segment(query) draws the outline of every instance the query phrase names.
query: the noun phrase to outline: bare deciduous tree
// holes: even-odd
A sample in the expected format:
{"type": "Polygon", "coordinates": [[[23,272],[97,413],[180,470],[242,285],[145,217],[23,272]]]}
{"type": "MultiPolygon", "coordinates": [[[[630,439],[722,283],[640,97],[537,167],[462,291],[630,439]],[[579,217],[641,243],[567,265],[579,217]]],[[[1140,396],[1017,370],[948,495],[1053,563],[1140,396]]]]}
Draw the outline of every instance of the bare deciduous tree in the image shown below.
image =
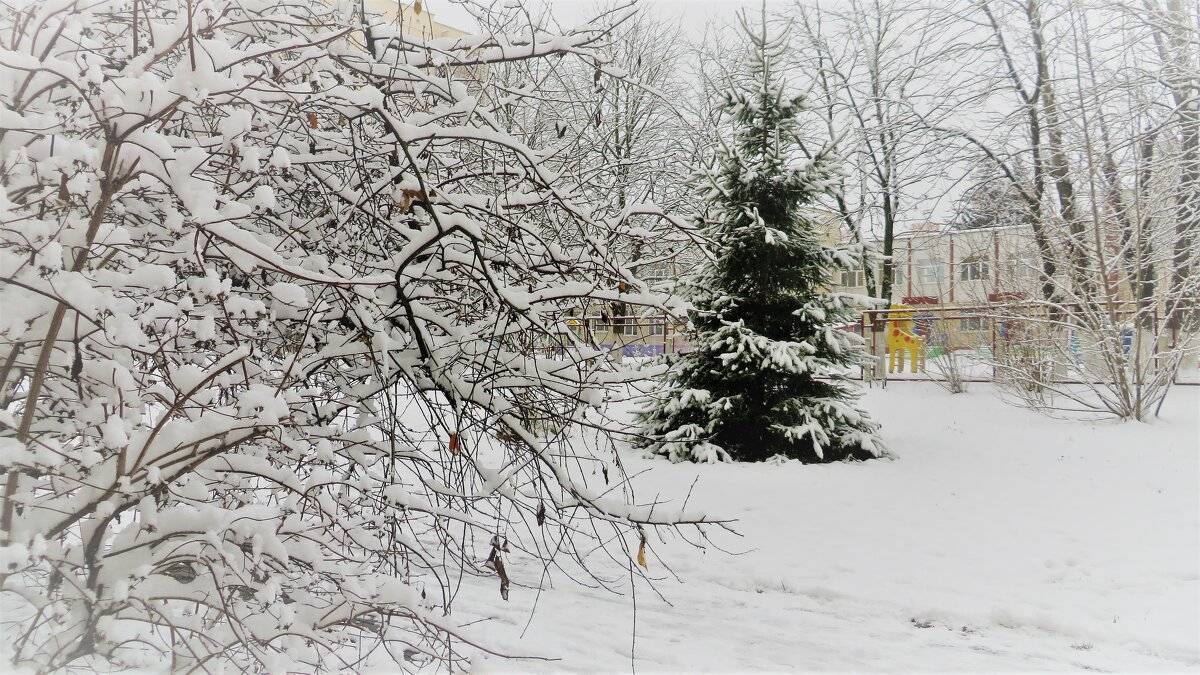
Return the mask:
{"type": "MultiPolygon", "coordinates": [[[[1173,51],[1180,19],[1195,23],[1179,6],[1143,15],[1123,4],[1095,8],[1050,0],[981,0],[972,7],[993,56],[994,79],[1016,96],[1012,114],[982,133],[961,129],[950,131],[980,153],[980,159],[1000,172],[1027,206],[1026,217],[1041,257],[1041,303],[996,309],[999,319],[1025,327],[1021,343],[997,362],[1004,381],[1014,382],[1012,390],[1038,407],[1051,407],[1049,395],[1078,409],[1140,420],[1154,413],[1183,361],[1194,356],[1195,330],[1180,319],[1192,315],[1200,286],[1189,271],[1195,264],[1193,208],[1195,184],[1189,173],[1194,155],[1189,149],[1194,128],[1187,98],[1176,94],[1195,86],[1197,68],[1173,51]]],[[[999,90],[986,84],[972,93],[980,101],[991,101],[999,90]]]]}
{"type": "MultiPolygon", "coordinates": [[[[837,150],[849,161],[847,175],[829,206],[839,216],[847,231],[860,241],[878,240],[884,258],[880,269],[865,269],[868,294],[890,303],[895,275],[892,261],[894,238],[902,221],[923,218],[914,210],[931,208],[923,193],[934,183],[945,183],[947,177],[939,158],[941,137],[925,128],[927,119],[940,119],[952,110],[945,106],[944,80],[938,75],[954,54],[954,45],[946,40],[928,7],[881,0],[854,0],[829,8],[815,2],[796,3],[793,13],[797,24],[799,74],[810,81],[814,107],[823,112],[827,128],[821,131],[837,140],[837,150]]],[[[882,363],[884,316],[873,324],[876,360],[882,363]]],[[[885,376],[883,369],[877,368],[877,375],[885,376]]]]}

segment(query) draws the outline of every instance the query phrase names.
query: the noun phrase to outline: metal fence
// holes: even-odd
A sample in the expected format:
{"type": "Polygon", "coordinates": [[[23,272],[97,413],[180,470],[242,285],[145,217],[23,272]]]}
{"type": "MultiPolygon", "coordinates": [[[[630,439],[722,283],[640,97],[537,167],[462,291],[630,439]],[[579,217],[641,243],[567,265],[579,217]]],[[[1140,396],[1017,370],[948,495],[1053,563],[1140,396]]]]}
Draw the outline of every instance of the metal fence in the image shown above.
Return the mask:
{"type": "MultiPolygon", "coordinates": [[[[1046,369],[1045,377],[1060,383],[1079,383],[1084,378],[1105,370],[1094,361],[1102,356],[1102,348],[1121,354],[1132,366],[1139,355],[1133,353],[1140,348],[1142,357],[1154,359],[1185,346],[1178,326],[1168,326],[1159,308],[1141,308],[1131,303],[1120,303],[1104,315],[1116,317],[1115,325],[1101,330],[1088,330],[1071,305],[1053,306],[1042,303],[1014,303],[970,306],[923,306],[864,311],[857,325],[844,327],[860,334],[873,354],[884,355],[882,367],[888,379],[911,380],[945,379],[954,368],[954,377],[974,382],[995,381],[1001,371],[1014,368],[1025,370],[1046,369]]],[[[1190,356],[1174,375],[1175,384],[1200,384],[1200,367],[1195,356],[1200,344],[1192,343],[1190,356]]],[[[859,378],[869,377],[871,373],[858,373],[859,378]]]]}
{"type": "Polygon", "coordinates": [[[568,328],[583,342],[607,351],[617,349],[623,357],[645,357],[687,351],[692,348],[681,333],[681,326],[671,316],[646,316],[593,316],[574,318],[567,320],[568,328]]]}
{"type": "MultiPolygon", "coordinates": [[[[947,378],[947,367],[956,368],[955,377],[974,382],[994,381],[1002,368],[1017,366],[1023,369],[1036,369],[1045,363],[1046,377],[1065,384],[1075,381],[1088,370],[1086,361],[1095,350],[1089,332],[1071,328],[1071,321],[1053,317],[1051,307],[1037,302],[970,306],[932,306],[864,311],[858,322],[839,327],[860,334],[871,353],[884,355],[882,368],[891,380],[926,380],[947,378]],[[877,349],[873,340],[887,341],[877,349]]],[[[671,316],[596,316],[569,318],[567,328],[582,342],[603,350],[619,350],[621,357],[649,357],[692,350],[681,325],[671,316]]],[[[1182,338],[1177,328],[1165,328],[1163,315],[1156,310],[1149,312],[1150,328],[1159,341],[1156,351],[1178,348],[1182,338]]],[[[1175,384],[1200,384],[1200,368],[1194,352],[1175,375],[1175,384]]],[[[1125,355],[1130,356],[1136,342],[1132,325],[1122,330],[1106,332],[1107,336],[1116,336],[1125,355]]],[[[1118,322],[1132,322],[1137,309],[1130,304],[1117,310],[1118,322]]],[[[850,376],[860,379],[884,377],[884,373],[873,373],[854,368],[850,376]]]]}

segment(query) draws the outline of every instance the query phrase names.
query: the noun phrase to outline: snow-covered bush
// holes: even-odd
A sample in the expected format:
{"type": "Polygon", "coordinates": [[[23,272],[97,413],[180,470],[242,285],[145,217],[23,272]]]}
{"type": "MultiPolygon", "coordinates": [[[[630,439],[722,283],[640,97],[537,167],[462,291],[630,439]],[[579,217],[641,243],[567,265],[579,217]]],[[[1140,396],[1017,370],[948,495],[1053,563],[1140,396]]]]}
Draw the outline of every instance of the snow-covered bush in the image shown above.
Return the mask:
{"type": "Polygon", "coordinates": [[[1199,327],[1190,317],[1176,327],[1161,319],[1154,304],[1132,307],[1129,303],[1106,305],[1096,302],[1079,302],[1067,305],[1034,305],[999,308],[1007,328],[991,361],[999,387],[1009,398],[1035,410],[1052,414],[1081,415],[1145,421],[1155,416],[1186,360],[1197,352],[1196,332],[1199,327]]]}
{"type": "Polygon", "coordinates": [[[519,32],[423,42],[357,13],[360,3],[125,0],[37,3],[0,9],[0,454],[4,499],[0,519],[0,609],[14,662],[37,670],[142,665],[208,672],[351,670],[366,657],[452,664],[465,637],[449,614],[461,574],[499,575],[502,594],[509,593],[502,554],[514,546],[542,560],[580,550],[566,539],[591,536],[604,543],[639,537],[642,526],[702,520],[603,497],[584,478],[598,465],[619,482],[600,406],[607,386],[637,377],[609,366],[565,329],[565,313],[588,299],[657,306],[663,303],[599,244],[595,233],[646,237],[647,228],[581,203],[581,178],[549,148],[533,148],[497,121],[496,113],[532,92],[491,87],[487,69],[505,61],[557,57],[585,59],[610,28],[598,23],[550,36],[527,20],[519,32]],[[553,443],[537,431],[578,428],[585,421],[595,434],[557,434],[553,443]],[[621,278],[621,290],[596,283],[621,278]]]}
{"type": "Polygon", "coordinates": [[[953,394],[963,393],[967,391],[969,381],[967,370],[972,361],[964,354],[954,349],[946,348],[939,351],[936,355],[928,357],[929,370],[937,376],[929,378],[940,387],[953,394]]]}

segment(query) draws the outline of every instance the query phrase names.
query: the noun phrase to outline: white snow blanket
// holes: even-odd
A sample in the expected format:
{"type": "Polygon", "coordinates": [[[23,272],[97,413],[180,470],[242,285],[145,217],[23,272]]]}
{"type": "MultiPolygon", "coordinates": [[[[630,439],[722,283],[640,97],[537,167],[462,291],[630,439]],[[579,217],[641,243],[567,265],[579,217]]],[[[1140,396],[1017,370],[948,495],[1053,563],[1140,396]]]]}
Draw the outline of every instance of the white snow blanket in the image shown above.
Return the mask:
{"type": "Polygon", "coordinates": [[[620,672],[755,671],[1016,671],[1072,670],[1139,671],[1193,670],[1200,666],[1200,387],[1174,387],[1155,424],[1054,420],[1001,403],[990,385],[974,385],[967,394],[949,395],[931,383],[905,382],[868,392],[863,404],[880,421],[896,460],[834,465],[691,465],[625,456],[641,498],[681,499],[698,476],[688,505],[737,519],[741,537],[717,536],[714,543],[738,555],[673,540],[649,542],[648,566],[666,602],[638,581],[635,627],[627,570],[613,564],[612,579],[624,580],[625,596],[580,586],[553,569],[541,597],[535,589],[544,571],[514,556],[508,567],[515,586],[509,603],[496,600],[490,618],[474,627],[514,652],[560,660],[507,662],[480,655],[479,670],[620,672]]]}

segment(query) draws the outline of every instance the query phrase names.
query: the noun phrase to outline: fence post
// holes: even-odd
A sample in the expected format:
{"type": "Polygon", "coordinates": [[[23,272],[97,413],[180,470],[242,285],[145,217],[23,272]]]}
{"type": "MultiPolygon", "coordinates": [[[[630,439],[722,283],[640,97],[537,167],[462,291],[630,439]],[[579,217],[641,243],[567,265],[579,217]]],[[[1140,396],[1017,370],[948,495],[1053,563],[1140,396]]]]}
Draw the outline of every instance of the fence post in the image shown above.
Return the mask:
{"type": "Polygon", "coordinates": [[[989,361],[990,359],[992,366],[992,381],[994,384],[996,380],[997,370],[996,364],[998,357],[996,335],[996,324],[995,315],[990,317],[989,323],[991,330],[990,348],[991,350],[989,361]]]}
{"type": "MultiPolygon", "coordinates": [[[[870,367],[872,371],[872,376],[870,381],[873,383],[874,379],[874,372],[877,366],[875,354],[875,347],[874,342],[868,343],[866,339],[866,331],[867,315],[870,310],[864,310],[860,315],[860,336],[864,344],[868,345],[868,351],[870,355],[870,367]]],[[[860,381],[867,382],[866,371],[866,367],[860,367],[860,381]]]]}

